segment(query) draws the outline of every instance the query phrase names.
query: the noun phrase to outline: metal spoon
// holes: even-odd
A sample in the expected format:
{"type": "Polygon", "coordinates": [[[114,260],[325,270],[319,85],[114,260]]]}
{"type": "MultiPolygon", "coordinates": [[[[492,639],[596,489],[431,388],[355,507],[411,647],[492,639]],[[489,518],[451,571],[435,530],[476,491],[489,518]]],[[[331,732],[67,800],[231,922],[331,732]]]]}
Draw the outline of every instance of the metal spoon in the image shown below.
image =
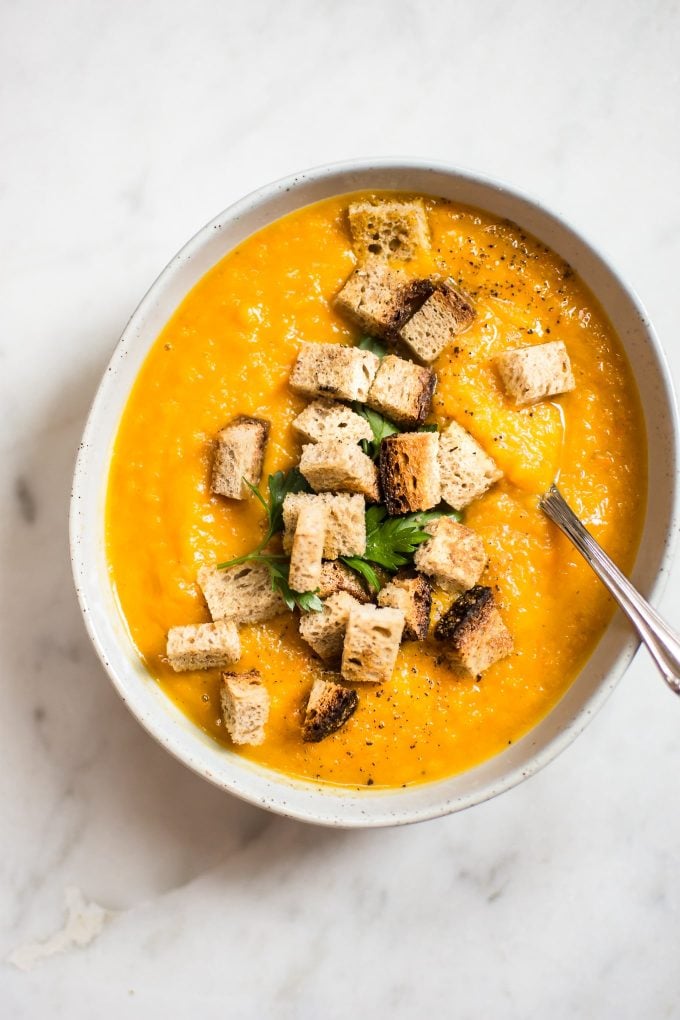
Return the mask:
{"type": "Polygon", "coordinates": [[[543,511],[573,543],[592,568],[636,629],[667,684],[675,693],[680,695],[680,636],[669,627],[617,567],[588,531],[566,502],[555,485],[540,499],[539,506],[543,511]]]}

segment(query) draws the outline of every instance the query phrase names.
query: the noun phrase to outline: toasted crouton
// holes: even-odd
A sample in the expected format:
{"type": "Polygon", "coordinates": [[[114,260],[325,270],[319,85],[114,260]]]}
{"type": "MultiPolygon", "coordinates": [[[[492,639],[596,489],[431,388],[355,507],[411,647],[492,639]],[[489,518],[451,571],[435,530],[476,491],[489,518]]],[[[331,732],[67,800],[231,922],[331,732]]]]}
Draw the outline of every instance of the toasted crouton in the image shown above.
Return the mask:
{"type": "Polygon", "coordinates": [[[261,476],[265,450],[271,423],[262,419],[245,416],[239,416],[222,429],[216,437],[211,486],[213,493],[239,500],[244,499],[251,493],[245,481],[258,486],[261,476]]]}
{"type": "Polygon", "coordinates": [[[341,728],[356,710],[358,703],[358,696],[355,691],[336,682],[331,674],[315,679],[310,693],[306,708],[302,731],[302,737],[305,742],[318,742],[341,728]]]}
{"type": "Polygon", "coordinates": [[[378,605],[402,610],[405,618],[403,641],[423,641],[428,635],[432,598],[432,587],[428,579],[419,573],[413,576],[406,574],[398,574],[386,585],[381,590],[378,596],[378,605]]]}
{"type": "Polygon", "coordinates": [[[280,594],[272,588],[271,578],[267,566],[260,563],[246,562],[223,570],[206,566],[201,567],[198,573],[198,583],[201,588],[213,620],[230,619],[237,623],[254,623],[268,620],[278,615],[286,610],[286,606],[280,594]]]}
{"type": "Polygon", "coordinates": [[[346,406],[331,400],[319,399],[308,405],[304,410],[293,422],[293,428],[301,434],[304,440],[312,443],[335,439],[358,443],[362,440],[372,440],[373,433],[365,417],[356,413],[346,406]]]}
{"type": "Polygon", "coordinates": [[[392,257],[406,261],[411,260],[419,250],[428,249],[430,245],[427,217],[422,201],[418,199],[407,201],[385,201],[375,202],[363,201],[350,204],[348,212],[353,247],[358,259],[362,261],[373,256],[392,257]]]}
{"type": "Polygon", "coordinates": [[[419,360],[425,364],[431,364],[451,342],[455,337],[466,329],[474,319],[475,315],[474,309],[469,300],[448,282],[436,283],[432,293],[402,326],[399,331],[399,337],[419,360]]]}
{"type": "Polygon", "coordinates": [[[382,440],[380,447],[380,478],[385,504],[390,515],[395,515],[430,509],[441,501],[440,470],[438,458],[439,435],[435,432],[416,432],[390,436],[382,440]]]}
{"type": "Polygon", "coordinates": [[[290,388],[295,392],[308,397],[323,397],[351,401],[365,401],[371,384],[378,368],[379,360],[374,353],[357,348],[335,344],[302,342],[289,379],[290,388]]]}
{"type": "Polygon", "coordinates": [[[284,526],[283,545],[285,553],[290,553],[292,549],[293,537],[300,508],[308,502],[318,502],[326,507],[326,530],[323,553],[324,559],[333,560],[341,556],[363,556],[366,547],[365,500],[361,494],[339,493],[322,493],[318,494],[296,493],[285,497],[283,508],[283,518],[284,526]]]}
{"type": "Polygon", "coordinates": [[[361,603],[370,602],[371,598],[365,589],[358,575],[351,569],[339,560],[323,562],[318,591],[319,598],[324,599],[337,592],[344,591],[351,595],[361,603]]]}
{"type": "Polygon", "coordinates": [[[300,508],[295,529],[291,551],[288,584],[292,590],[298,592],[316,591],[320,583],[326,524],[326,507],[317,501],[307,503],[300,508]]]}
{"type": "Polygon", "coordinates": [[[431,408],[433,395],[436,383],[435,373],[429,369],[392,355],[383,358],[369,390],[367,401],[368,405],[398,424],[409,426],[421,425],[431,408]]]}
{"type": "Polygon", "coordinates": [[[183,671],[226,667],[238,661],[241,653],[239,634],[236,626],[232,621],[218,620],[217,622],[173,627],[169,630],[167,638],[167,656],[170,666],[177,672],[183,671]]]}
{"type": "Polygon", "coordinates": [[[425,529],[432,537],[417,548],[414,557],[416,569],[429,576],[433,576],[437,584],[444,590],[450,593],[457,594],[470,588],[477,583],[487,565],[487,558],[482,539],[472,530],[458,523],[451,518],[444,516],[427,525],[425,529]]]}
{"type": "Polygon", "coordinates": [[[576,386],[568,353],[563,342],[553,341],[547,343],[506,352],[496,358],[496,365],[507,395],[518,405],[528,404],[573,390],[576,386]]]}
{"type": "Polygon", "coordinates": [[[378,471],[373,461],[355,444],[341,440],[328,440],[315,444],[308,444],[303,447],[299,467],[301,473],[316,492],[329,491],[361,493],[370,501],[377,502],[380,498],[378,479],[378,471]]]}
{"type": "Polygon", "coordinates": [[[474,676],[478,676],[494,663],[513,652],[513,640],[495,604],[491,588],[477,585],[458,598],[441,618],[434,629],[435,638],[446,642],[454,665],[461,667],[474,676]]]}
{"type": "Polygon", "coordinates": [[[261,745],[265,737],[265,725],[269,716],[270,702],[269,694],[263,684],[258,669],[240,674],[225,672],[222,677],[221,698],[222,715],[226,728],[234,744],[261,745]]]}
{"type": "Polygon", "coordinates": [[[391,678],[396,662],[405,622],[405,614],[401,609],[391,608],[378,608],[373,605],[354,605],[349,614],[342,655],[341,672],[346,681],[384,683],[391,678]]]}
{"type": "Polygon", "coordinates": [[[355,269],[335,299],[335,306],[338,311],[372,336],[395,340],[400,327],[413,313],[432,291],[432,286],[428,280],[410,280],[403,271],[390,268],[385,262],[375,259],[355,269]]]}
{"type": "Polygon", "coordinates": [[[347,593],[341,590],[324,601],[323,611],[303,613],[300,618],[299,631],[302,638],[323,661],[331,662],[340,659],[349,615],[353,607],[361,604],[347,593]]]}
{"type": "Polygon", "coordinates": [[[443,500],[456,510],[461,510],[484,493],[502,477],[502,473],[493,460],[467,431],[453,420],[440,434],[439,451],[439,461],[441,472],[441,492],[443,500]]]}

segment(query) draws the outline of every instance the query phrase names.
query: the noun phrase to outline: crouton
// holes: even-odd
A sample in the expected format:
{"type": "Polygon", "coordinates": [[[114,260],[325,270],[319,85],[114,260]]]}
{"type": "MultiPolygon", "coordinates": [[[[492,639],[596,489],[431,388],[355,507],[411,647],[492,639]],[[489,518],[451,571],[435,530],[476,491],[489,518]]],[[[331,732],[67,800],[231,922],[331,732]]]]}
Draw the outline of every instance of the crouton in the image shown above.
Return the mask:
{"type": "Polygon", "coordinates": [[[268,620],[278,615],[286,610],[286,606],[280,594],[273,589],[269,570],[264,563],[246,562],[223,570],[206,566],[200,568],[197,579],[204,596],[213,620],[230,619],[237,623],[254,623],[268,620]]]}
{"type": "Polygon", "coordinates": [[[425,364],[431,364],[451,342],[455,337],[466,329],[474,319],[475,311],[469,300],[448,282],[435,284],[432,293],[402,326],[399,331],[399,337],[416,357],[425,364]]]}
{"type": "Polygon", "coordinates": [[[300,433],[305,441],[313,443],[333,439],[357,443],[363,440],[369,441],[374,437],[367,420],[344,405],[331,400],[319,399],[308,405],[304,410],[292,423],[294,429],[300,433]]]}
{"type": "Polygon", "coordinates": [[[392,257],[406,261],[412,259],[420,249],[429,249],[430,243],[427,217],[422,201],[417,199],[409,201],[356,202],[349,205],[348,214],[354,252],[361,261],[373,256],[392,257]]]}
{"type": "Polygon", "coordinates": [[[547,343],[510,351],[498,356],[495,361],[502,382],[507,395],[518,405],[530,404],[545,398],[571,391],[576,387],[568,353],[563,342],[553,341],[547,343]]]}
{"type": "Polygon", "coordinates": [[[323,397],[350,401],[355,400],[364,402],[380,361],[374,353],[357,348],[334,344],[302,342],[289,379],[290,388],[295,392],[308,397],[323,397]]]}
{"type": "Polygon", "coordinates": [[[395,515],[431,509],[441,501],[440,470],[438,455],[439,437],[437,432],[416,432],[390,436],[382,440],[380,447],[380,478],[385,504],[390,515],[395,515]]]}
{"type": "Polygon", "coordinates": [[[169,630],[167,638],[167,659],[175,672],[200,669],[221,668],[237,662],[241,654],[239,634],[236,626],[232,621],[218,620],[217,622],[173,627],[169,630]]]}
{"type": "Polygon", "coordinates": [[[456,510],[461,510],[484,493],[502,477],[502,473],[493,460],[467,431],[454,420],[439,435],[439,462],[441,473],[441,493],[443,500],[456,510]]]}
{"type": "Polygon", "coordinates": [[[335,308],[351,321],[372,336],[395,340],[401,326],[413,313],[431,292],[432,286],[429,281],[411,280],[402,270],[392,269],[384,262],[375,259],[355,269],[335,298],[335,308]]]}
{"type": "Polygon", "coordinates": [[[333,673],[316,679],[311,690],[306,708],[302,731],[303,742],[319,742],[329,735],[338,731],[348,720],[356,710],[358,703],[358,696],[355,691],[335,682],[333,673]]]}
{"type": "Polygon", "coordinates": [[[297,493],[286,496],[283,505],[283,520],[284,524],[283,547],[286,554],[292,551],[293,537],[300,508],[308,502],[318,502],[326,507],[326,529],[323,554],[324,559],[333,560],[341,556],[363,556],[366,547],[365,501],[363,495],[346,493],[323,493],[319,494],[297,493]]]}
{"type": "Polygon", "coordinates": [[[222,677],[221,698],[222,715],[226,728],[234,744],[261,745],[265,737],[265,725],[269,716],[270,702],[269,694],[263,684],[258,669],[241,674],[225,672],[222,677]]]}
{"type": "Polygon", "coordinates": [[[414,555],[414,564],[418,571],[435,578],[436,583],[445,591],[455,594],[465,591],[477,583],[487,565],[487,558],[482,539],[472,530],[458,523],[451,518],[444,516],[426,526],[425,529],[432,537],[418,547],[414,555]]]}
{"type": "Polygon", "coordinates": [[[373,461],[355,444],[341,440],[328,440],[315,444],[308,444],[303,447],[299,466],[299,470],[316,492],[329,491],[361,493],[371,502],[378,502],[380,498],[378,479],[378,471],[373,461]]]}
{"type": "Polygon", "coordinates": [[[296,524],[291,551],[289,573],[289,586],[293,591],[302,592],[316,591],[320,582],[322,566],[322,559],[325,537],[326,508],[321,502],[308,502],[300,508],[296,524]]]}
{"type": "Polygon", "coordinates": [[[423,641],[428,635],[432,598],[432,587],[427,578],[420,574],[411,575],[398,573],[387,585],[382,588],[378,596],[378,606],[403,610],[405,620],[403,641],[423,641]]]}
{"type": "Polygon", "coordinates": [[[341,670],[343,676],[347,681],[381,683],[390,681],[396,662],[405,622],[405,614],[401,609],[391,608],[378,608],[373,605],[355,605],[350,610],[343,648],[341,670]]]}
{"type": "Polygon", "coordinates": [[[318,591],[318,595],[322,600],[337,592],[342,591],[346,592],[362,603],[371,602],[371,597],[367,592],[356,572],[351,569],[339,560],[323,562],[318,591]]]}
{"type": "Polygon", "coordinates": [[[493,664],[511,653],[513,649],[513,640],[496,606],[491,588],[477,585],[458,598],[436,624],[434,634],[436,639],[446,642],[453,664],[462,668],[474,676],[478,676],[493,664]]]}
{"type": "Polygon", "coordinates": [[[244,479],[252,485],[258,485],[260,481],[266,445],[271,423],[262,419],[239,415],[216,435],[211,487],[213,493],[239,500],[244,499],[251,493],[244,479]]]}
{"type": "Polygon", "coordinates": [[[421,424],[431,409],[433,395],[436,383],[436,376],[432,370],[392,355],[383,358],[370,388],[366,403],[389,419],[401,425],[414,426],[421,424]]]}
{"type": "Polygon", "coordinates": [[[303,613],[300,618],[299,629],[300,635],[319,657],[328,662],[339,660],[342,652],[345,633],[350,612],[354,606],[361,604],[345,591],[340,591],[328,598],[324,603],[322,612],[303,613]]]}

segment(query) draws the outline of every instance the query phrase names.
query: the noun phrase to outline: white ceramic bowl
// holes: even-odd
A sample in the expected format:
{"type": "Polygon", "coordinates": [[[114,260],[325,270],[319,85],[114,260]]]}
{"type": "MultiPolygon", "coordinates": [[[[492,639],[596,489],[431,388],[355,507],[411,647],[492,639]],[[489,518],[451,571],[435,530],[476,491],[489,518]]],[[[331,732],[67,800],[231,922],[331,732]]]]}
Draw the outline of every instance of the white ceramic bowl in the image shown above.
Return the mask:
{"type": "Polygon", "coordinates": [[[669,568],[673,541],[677,534],[677,414],[669,373],[657,338],[637,297],[596,250],[555,215],[514,190],[476,174],[417,161],[374,160],[319,167],[263,187],[226,210],[204,228],[176,255],[148,292],[131,319],[105,372],[90,413],[76,465],[71,511],[71,551],[76,586],[87,629],[104,666],[124,701],[143,726],[169,751],[204,778],[257,805],[309,822],[349,827],[390,825],[422,820],[469,807],[514,786],[549,762],[581,732],[593,714],[604,702],[632,660],[639,643],[618,613],[585,667],[552,712],[524,738],[493,759],[461,775],[425,785],[391,791],[351,792],[292,779],[251,763],[215,743],[177,709],[147,673],[134,648],[109,579],[105,554],[104,507],[109,462],[118,424],[132,384],[151,345],[184,296],[213,265],[244,238],[290,211],[327,197],[362,189],[401,189],[440,196],[479,207],[517,222],[569,261],[599,299],[618,332],[634,370],[643,403],[650,447],[649,498],[645,526],[633,580],[648,597],[658,595],[669,568]]]}

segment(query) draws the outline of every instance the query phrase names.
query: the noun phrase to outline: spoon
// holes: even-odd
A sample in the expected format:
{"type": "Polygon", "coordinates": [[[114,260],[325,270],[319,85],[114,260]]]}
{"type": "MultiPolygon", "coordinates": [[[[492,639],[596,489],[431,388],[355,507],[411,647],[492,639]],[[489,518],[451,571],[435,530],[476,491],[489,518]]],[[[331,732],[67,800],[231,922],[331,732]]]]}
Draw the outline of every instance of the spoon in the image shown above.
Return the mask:
{"type": "Polygon", "coordinates": [[[680,694],[680,636],[669,627],[623,574],[588,531],[563,498],[554,484],[540,499],[539,505],[542,510],[572,542],[594,571],[634,626],[667,684],[675,694],[680,694]]]}

